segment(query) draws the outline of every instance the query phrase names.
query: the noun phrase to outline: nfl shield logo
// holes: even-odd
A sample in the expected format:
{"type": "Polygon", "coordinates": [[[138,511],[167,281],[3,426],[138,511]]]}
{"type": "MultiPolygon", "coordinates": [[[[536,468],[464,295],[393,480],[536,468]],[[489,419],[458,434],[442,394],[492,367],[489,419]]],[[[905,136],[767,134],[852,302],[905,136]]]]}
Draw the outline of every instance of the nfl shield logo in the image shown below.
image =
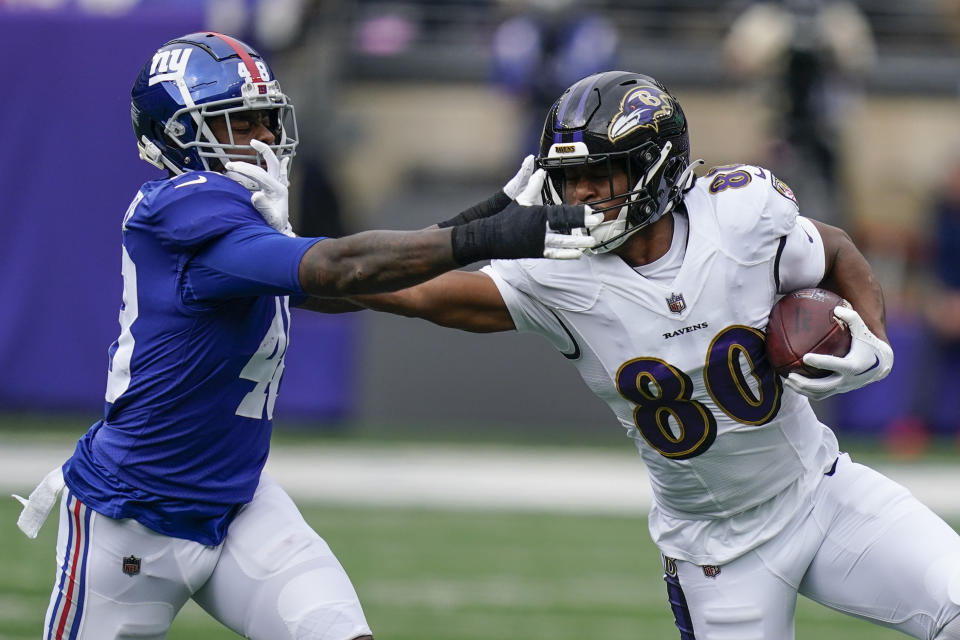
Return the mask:
{"type": "Polygon", "coordinates": [[[676,313],[680,313],[684,311],[686,307],[685,301],[682,293],[678,294],[672,293],[670,297],[666,298],[666,301],[671,312],[676,313]]]}
{"type": "Polygon", "coordinates": [[[139,574],[141,565],[141,558],[132,555],[131,556],[123,557],[122,562],[122,569],[123,573],[131,577],[139,574]]]}
{"type": "Polygon", "coordinates": [[[718,566],[710,565],[706,565],[702,567],[704,575],[709,578],[714,578],[721,573],[721,568],[718,566]]]}

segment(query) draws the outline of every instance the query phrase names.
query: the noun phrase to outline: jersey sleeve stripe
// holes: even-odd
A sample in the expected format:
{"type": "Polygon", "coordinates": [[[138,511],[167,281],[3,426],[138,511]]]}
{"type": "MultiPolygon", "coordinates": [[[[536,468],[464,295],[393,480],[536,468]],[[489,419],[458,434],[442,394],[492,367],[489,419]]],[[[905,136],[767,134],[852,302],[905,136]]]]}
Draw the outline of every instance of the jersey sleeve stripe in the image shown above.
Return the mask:
{"type": "Polygon", "coordinates": [[[781,257],[785,247],[787,238],[785,235],[780,238],[774,264],[774,269],[775,291],[780,292],[780,265],[781,257]]]}

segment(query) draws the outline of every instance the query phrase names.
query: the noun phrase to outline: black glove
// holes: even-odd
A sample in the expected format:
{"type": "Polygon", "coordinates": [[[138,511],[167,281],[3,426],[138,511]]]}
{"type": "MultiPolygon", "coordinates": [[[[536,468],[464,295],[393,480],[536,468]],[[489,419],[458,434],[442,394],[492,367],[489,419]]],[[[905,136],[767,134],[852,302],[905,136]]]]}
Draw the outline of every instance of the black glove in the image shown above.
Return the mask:
{"type": "Polygon", "coordinates": [[[579,258],[585,249],[595,246],[598,241],[586,234],[570,234],[575,228],[588,230],[603,220],[602,214],[593,214],[589,207],[582,205],[543,205],[527,206],[511,203],[498,214],[453,227],[452,233],[453,257],[458,264],[464,265],[481,260],[492,259],[540,258],[569,259],[579,258]]]}

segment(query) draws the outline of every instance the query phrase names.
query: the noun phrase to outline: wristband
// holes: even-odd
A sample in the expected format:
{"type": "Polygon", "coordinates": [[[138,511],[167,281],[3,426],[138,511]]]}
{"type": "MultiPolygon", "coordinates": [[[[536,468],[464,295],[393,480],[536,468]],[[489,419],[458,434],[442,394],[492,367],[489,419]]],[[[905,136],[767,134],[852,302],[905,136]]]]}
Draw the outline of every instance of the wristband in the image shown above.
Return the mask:
{"type": "Polygon", "coordinates": [[[499,190],[498,192],[486,200],[475,205],[467,209],[451,219],[438,223],[438,228],[453,227],[463,225],[475,220],[495,215],[501,211],[512,202],[503,190],[499,190]]]}
{"type": "Polygon", "coordinates": [[[453,259],[462,266],[481,260],[495,259],[543,258],[548,220],[552,229],[563,232],[584,226],[584,209],[582,205],[549,205],[523,206],[513,202],[498,214],[453,227],[451,237],[453,259]]]}

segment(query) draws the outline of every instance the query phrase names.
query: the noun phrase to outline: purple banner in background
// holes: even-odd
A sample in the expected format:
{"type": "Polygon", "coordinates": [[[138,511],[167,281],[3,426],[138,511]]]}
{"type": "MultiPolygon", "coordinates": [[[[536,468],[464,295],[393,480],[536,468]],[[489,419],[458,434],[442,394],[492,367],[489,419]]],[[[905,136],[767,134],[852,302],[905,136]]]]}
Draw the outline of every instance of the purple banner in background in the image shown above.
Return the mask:
{"type": "MultiPolygon", "coordinates": [[[[120,221],[141,183],[157,177],[159,172],[138,159],[130,121],[129,90],[140,67],[158,46],[175,36],[203,29],[199,12],[145,12],[110,18],[75,13],[0,11],[0,59],[4,60],[0,120],[0,300],[0,410],[75,410],[97,413],[102,409],[106,378],[107,348],[119,333],[118,317],[122,286],[120,271],[120,221]]],[[[349,411],[352,395],[356,317],[295,313],[283,388],[277,405],[279,416],[341,417],[349,411]]]]}

